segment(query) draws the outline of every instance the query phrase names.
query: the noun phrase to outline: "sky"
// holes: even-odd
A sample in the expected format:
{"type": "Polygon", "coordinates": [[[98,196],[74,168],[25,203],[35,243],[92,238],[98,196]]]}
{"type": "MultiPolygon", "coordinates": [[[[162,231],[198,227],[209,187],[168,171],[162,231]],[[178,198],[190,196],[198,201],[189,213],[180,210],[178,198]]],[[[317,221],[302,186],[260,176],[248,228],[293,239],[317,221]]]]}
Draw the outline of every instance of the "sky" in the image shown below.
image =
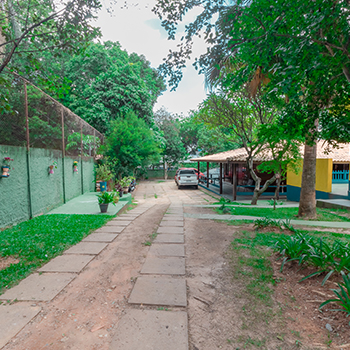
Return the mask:
{"type": "MultiPolygon", "coordinates": [[[[170,49],[176,49],[176,42],[168,40],[166,31],[161,27],[161,23],[158,18],[151,10],[156,0],[142,0],[136,5],[131,5],[126,9],[122,7],[123,1],[119,1],[112,7],[113,13],[108,13],[105,2],[102,9],[99,13],[96,25],[100,27],[102,32],[102,41],[118,41],[121,45],[129,54],[133,52],[144,55],[153,68],[157,68],[166,56],[170,49]]],[[[154,108],[155,112],[163,106],[171,113],[182,114],[186,116],[190,110],[195,110],[200,102],[204,100],[206,96],[204,81],[204,76],[198,74],[190,62],[183,72],[183,78],[176,91],[170,93],[170,87],[158,99],[157,103],[154,108]]],[[[206,47],[203,42],[196,40],[194,50],[194,57],[206,51],[206,47]]],[[[197,13],[193,12],[186,16],[186,20],[192,20],[197,13]]],[[[181,24],[177,37],[181,37],[185,26],[181,24]]]]}

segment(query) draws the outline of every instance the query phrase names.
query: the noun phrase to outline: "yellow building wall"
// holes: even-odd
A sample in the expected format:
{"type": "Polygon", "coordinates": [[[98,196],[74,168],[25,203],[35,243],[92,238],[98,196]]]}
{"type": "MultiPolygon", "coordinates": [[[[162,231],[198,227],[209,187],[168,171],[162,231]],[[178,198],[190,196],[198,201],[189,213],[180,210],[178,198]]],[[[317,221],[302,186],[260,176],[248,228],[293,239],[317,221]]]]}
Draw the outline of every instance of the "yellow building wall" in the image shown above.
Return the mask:
{"type": "Polygon", "coordinates": [[[333,160],[331,159],[317,159],[316,162],[316,191],[329,192],[327,193],[332,192],[332,176],[333,160]]]}
{"type": "MultiPolygon", "coordinates": [[[[332,175],[333,163],[332,159],[316,159],[316,191],[328,192],[328,193],[332,191],[332,175]]],[[[302,177],[302,168],[303,170],[302,160],[300,160],[298,165],[299,171],[297,175],[293,170],[287,170],[287,185],[298,187],[301,187],[302,177]]]]}

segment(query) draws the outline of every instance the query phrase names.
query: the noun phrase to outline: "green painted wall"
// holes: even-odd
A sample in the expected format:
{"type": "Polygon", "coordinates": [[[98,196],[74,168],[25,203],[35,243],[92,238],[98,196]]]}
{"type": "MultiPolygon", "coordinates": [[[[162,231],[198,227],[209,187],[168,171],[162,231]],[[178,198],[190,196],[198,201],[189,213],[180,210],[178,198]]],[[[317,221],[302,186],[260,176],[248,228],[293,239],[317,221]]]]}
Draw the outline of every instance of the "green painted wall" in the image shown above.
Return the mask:
{"type": "Polygon", "coordinates": [[[27,220],[29,219],[28,183],[27,171],[26,152],[25,148],[10,146],[0,146],[0,166],[5,165],[3,161],[4,157],[10,157],[15,160],[10,163],[11,169],[9,178],[0,178],[0,227],[4,227],[16,222],[27,220]]]}
{"type": "MultiPolygon", "coordinates": [[[[62,160],[60,151],[43,149],[31,148],[29,155],[31,199],[33,216],[39,215],[47,212],[54,208],[63,204],[64,200],[64,194],[63,190],[65,186],[65,196],[67,201],[82,194],[82,185],[84,192],[94,191],[94,161],[90,158],[84,158],[81,165],[80,158],[73,158],[67,157],[62,160]],[[56,160],[58,169],[54,169],[54,174],[49,174],[49,167],[56,160]],[[78,160],[78,173],[73,173],[73,164],[74,160],[78,160]],[[64,164],[64,172],[65,184],[63,184],[63,162],[64,164]]],[[[15,160],[9,163],[11,164],[10,178],[0,178],[0,228],[29,219],[30,217],[30,210],[28,188],[27,155],[26,149],[22,147],[6,146],[0,145],[0,166],[4,165],[3,158],[10,157],[15,160]]]]}
{"type": "Polygon", "coordinates": [[[82,194],[81,185],[81,170],[80,159],[79,157],[73,158],[67,157],[64,159],[65,175],[65,187],[66,201],[68,201],[73,198],[81,194],[82,194]],[[74,161],[78,161],[78,173],[73,172],[73,163],[74,161]]]}
{"type": "Polygon", "coordinates": [[[61,159],[61,151],[56,151],[44,149],[38,149],[34,148],[30,150],[30,175],[31,193],[33,216],[45,213],[63,203],[63,181],[61,159]],[[54,174],[49,174],[49,170],[48,168],[55,160],[57,163],[57,169],[54,169],[54,174]]]}
{"type": "Polygon", "coordinates": [[[94,160],[90,158],[85,158],[84,156],[83,161],[83,180],[84,192],[89,192],[94,191],[95,183],[94,184],[95,179],[94,160]]]}
{"type": "MultiPolygon", "coordinates": [[[[154,170],[148,169],[147,168],[146,179],[164,179],[164,170],[162,169],[158,170],[154,170]]],[[[176,170],[172,171],[168,171],[168,179],[174,178],[176,171],[176,170]]]]}

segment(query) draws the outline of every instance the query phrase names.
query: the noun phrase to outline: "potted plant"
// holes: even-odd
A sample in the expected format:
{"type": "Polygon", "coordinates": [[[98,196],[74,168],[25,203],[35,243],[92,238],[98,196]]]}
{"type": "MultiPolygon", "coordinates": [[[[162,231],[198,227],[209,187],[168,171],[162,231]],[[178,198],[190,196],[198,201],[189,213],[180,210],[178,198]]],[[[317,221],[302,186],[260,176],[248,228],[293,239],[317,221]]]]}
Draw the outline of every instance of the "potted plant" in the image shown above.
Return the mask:
{"type": "Polygon", "coordinates": [[[131,177],[123,177],[120,181],[119,179],[119,183],[123,190],[123,191],[126,195],[127,192],[128,194],[129,186],[132,180],[131,177]]]}
{"type": "Polygon", "coordinates": [[[101,213],[106,213],[108,209],[108,206],[111,202],[114,206],[119,200],[119,195],[115,192],[109,193],[105,191],[103,192],[102,192],[97,195],[101,213]]]}
{"type": "Polygon", "coordinates": [[[123,195],[123,190],[120,184],[118,183],[120,182],[116,182],[115,187],[115,189],[119,194],[120,199],[123,195]]]}
{"type": "Polygon", "coordinates": [[[54,174],[54,169],[57,169],[57,163],[56,161],[52,161],[54,162],[50,165],[49,166],[49,174],[54,174]]]}
{"type": "Polygon", "coordinates": [[[4,157],[4,159],[5,165],[4,165],[0,168],[2,168],[2,173],[1,177],[8,178],[10,176],[9,172],[10,168],[9,164],[6,164],[14,160],[9,157],[4,157]]]}
{"type": "Polygon", "coordinates": [[[100,183],[100,191],[102,192],[107,190],[107,181],[111,179],[112,179],[113,175],[108,165],[106,164],[102,165],[99,165],[96,170],[96,181],[99,181],[100,183]]]}

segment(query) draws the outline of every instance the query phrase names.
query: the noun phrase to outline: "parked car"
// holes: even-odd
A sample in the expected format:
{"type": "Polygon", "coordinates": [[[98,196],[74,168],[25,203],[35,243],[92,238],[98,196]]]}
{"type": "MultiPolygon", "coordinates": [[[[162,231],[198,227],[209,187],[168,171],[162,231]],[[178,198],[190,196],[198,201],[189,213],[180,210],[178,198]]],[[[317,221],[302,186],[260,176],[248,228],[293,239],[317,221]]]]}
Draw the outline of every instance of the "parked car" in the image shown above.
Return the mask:
{"type": "Polygon", "coordinates": [[[179,189],[182,186],[195,186],[198,190],[198,176],[194,169],[185,168],[181,168],[177,170],[175,177],[175,181],[179,189]]]}
{"type": "MultiPolygon", "coordinates": [[[[197,168],[180,168],[176,171],[178,172],[180,170],[194,170],[197,175],[198,179],[199,179],[205,175],[201,172],[200,171],[199,173],[197,168]]],[[[176,183],[176,174],[174,178],[175,180],[176,183]]]]}

